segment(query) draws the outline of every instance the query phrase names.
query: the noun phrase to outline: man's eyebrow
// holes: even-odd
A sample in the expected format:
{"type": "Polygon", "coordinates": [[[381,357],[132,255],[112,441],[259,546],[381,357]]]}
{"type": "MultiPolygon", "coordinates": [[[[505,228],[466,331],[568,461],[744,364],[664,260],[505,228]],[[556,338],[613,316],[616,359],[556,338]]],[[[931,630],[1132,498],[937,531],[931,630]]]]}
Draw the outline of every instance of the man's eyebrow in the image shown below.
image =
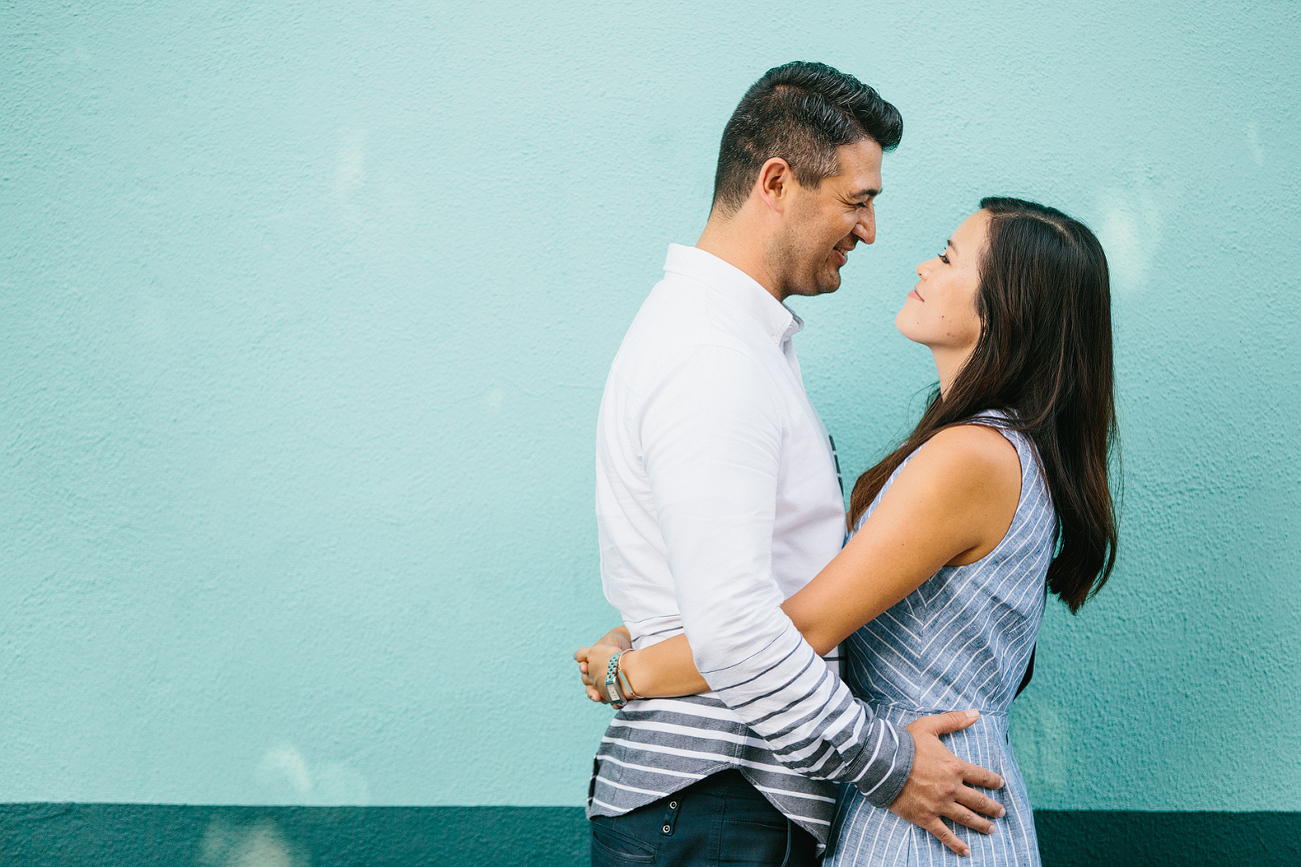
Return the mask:
{"type": "Polygon", "coordinates": [[[857,199],[872,197],[875,197],[881,194],[881,189],[869,188],[865,188],[851,194],[850,198],[857,199]]]}

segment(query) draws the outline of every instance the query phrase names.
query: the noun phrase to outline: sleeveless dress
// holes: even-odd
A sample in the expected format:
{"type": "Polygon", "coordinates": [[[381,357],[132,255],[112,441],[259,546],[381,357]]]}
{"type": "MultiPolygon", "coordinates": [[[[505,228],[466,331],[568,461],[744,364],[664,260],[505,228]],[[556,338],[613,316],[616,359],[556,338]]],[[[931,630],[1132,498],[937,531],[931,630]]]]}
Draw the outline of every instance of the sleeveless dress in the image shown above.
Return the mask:
{"type": "MultiPolygon", "coordinates": [[[[904,726],[924,715],[976,708],[982,715],[969,729],[942,736],[942,743],[958,757],[998,773],[1006,781],[1003,790],[982,790],[1007,809],[990,837],[945,820],[971,851],[971,857],[961,859],[926,831],[881,808],[872,807],[853,785],[842,787],[825,867],[864,865],[947,865],[962,867],[990,865],[1040,865],[1031,805],[1008,740],[1008,712],[1032,652],[1044,610],[1046,573],[1056,545],[1056,514],[1031,441],[1021,433],[1004,429],[1002,413],[983,413],[971,421],[996,428],[1015,446],[1021,463],[1022,483],[1017,509],[1006,535],[986,557],[969,565],[943,568],[895,606],[852,634],[845,644],[848,686],[880,716],[904,726]]],[[[857,532],[912,454],[889,479],[856,527],[857,532]]]]}

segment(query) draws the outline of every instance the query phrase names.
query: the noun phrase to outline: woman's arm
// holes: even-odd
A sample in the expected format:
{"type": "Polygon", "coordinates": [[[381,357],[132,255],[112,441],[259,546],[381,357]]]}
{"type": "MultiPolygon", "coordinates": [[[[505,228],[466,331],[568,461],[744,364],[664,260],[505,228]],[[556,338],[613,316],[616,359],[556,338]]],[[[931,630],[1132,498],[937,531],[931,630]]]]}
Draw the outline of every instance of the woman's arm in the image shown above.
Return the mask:
{"type": "MultiPolygon", "coordinates": [[[[818,654],[828,653],[855,630],[893,606],[946,565],[967,565],[990,553],[1010,528],[1021,492],[1021,466],[1014,446],[997,431],[981,425],[965,425],[941,431],[919,450],[883,496],[877,509],[836,557],[810,583],[781,606],[818,654]]],[[[643,649],[624,654],[621,665],[637,695],[645,697],[687,695],[709,690],[696,669],[687,636],[680,635],[643,649]]],[[[587,665],[583,682],[594,685],[586,671],[598,672],[602,683],[609,657],[618,648],[601,644],[580,650],[576,657],[587,665]]]]}

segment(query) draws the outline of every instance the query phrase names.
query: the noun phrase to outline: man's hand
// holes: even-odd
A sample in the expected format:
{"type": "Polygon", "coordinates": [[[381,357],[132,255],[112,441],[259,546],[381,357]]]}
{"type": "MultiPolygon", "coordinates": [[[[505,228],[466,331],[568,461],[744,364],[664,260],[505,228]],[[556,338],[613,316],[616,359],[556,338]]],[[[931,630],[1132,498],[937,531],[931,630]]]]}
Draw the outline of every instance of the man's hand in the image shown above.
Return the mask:
{"type": "Polygon", "coordinates": [[[630,635],[626,627],[620,626],[612,630],[590,647],[584,647],[575,652],[574,657],[579,666],[581,679],[584,684],[588,698],[603,703],[609,703],[604,688],[604,681],[609,659],[614,653],[632,649],[630,635]],[[593,671],[599,676],[599,680],[593,677],[593,671]]]}
{"type": "Polygon", "coordinates": [[[993,824],[976,813],[998,818],[1006,814],[1003,806],[966,784],[992,789],[1002,788],[1004,782],[997,774],[958,758],[942,745],[938,736],[967,728],[979,718],[978,711],[972,710],[923,717],[905,727],[914,737],[915,750],[912,770],[901,792],[889,806],[890,811],[929,832],[959,856],[969,856],[970,850],[944,822],[943,817],[987,835],[993,832],[993,824]]]}

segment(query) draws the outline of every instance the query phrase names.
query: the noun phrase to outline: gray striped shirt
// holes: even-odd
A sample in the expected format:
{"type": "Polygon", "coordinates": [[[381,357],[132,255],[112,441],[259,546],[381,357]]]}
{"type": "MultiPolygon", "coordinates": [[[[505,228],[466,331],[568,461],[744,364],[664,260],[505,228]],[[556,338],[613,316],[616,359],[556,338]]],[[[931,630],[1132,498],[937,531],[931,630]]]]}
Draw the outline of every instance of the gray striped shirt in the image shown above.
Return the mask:
{"type": "Polygon", "coordinates": [[[597,431],[596,502],[605,595],[619,610],[638,649],[684,631],[691,641],[697,667],[714,691],[701,696],[633,702],[614,717],[597,754],[589,799],[589,815],[617,815],[659,799],[721,769],[737,767],[773,804],[825,842],[840,781],[853,783],[873,803],[889,804],[901,789],[911,768],[913,739],[896,724],[877,719],[822,662],[780,609],[780,603],[807,583],[838,551],[843,541],[843,503],[825,428],[807,400],[791,339],[803,322],[746,274],[701,250],[673,245],[666,260],[665,277],[642,306],[614,360],[603,397],[597,431]]]}

